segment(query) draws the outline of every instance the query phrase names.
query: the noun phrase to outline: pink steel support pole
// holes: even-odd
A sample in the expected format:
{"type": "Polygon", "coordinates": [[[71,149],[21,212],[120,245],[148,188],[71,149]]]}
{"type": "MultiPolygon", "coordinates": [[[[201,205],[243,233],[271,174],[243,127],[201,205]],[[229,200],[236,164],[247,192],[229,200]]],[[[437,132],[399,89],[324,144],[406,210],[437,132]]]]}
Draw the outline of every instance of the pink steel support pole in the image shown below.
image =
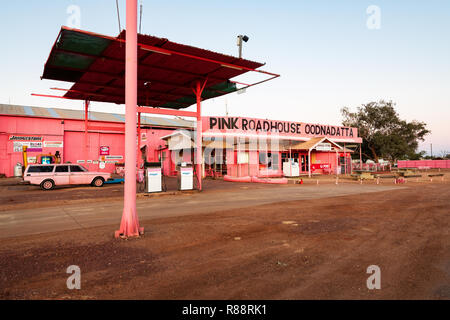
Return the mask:
{"type": "Polygon", "coordinates": [[[137,91],[137,0],[126,0],[126,45],[125,49],[126,53],[125,61],[125,103],[126,107],[125,124],[125,175],[124,198],[124,206],[122,218],[119,230],[115,232],[115,237],[120,237],[125,238],[138,236],[144,232],[144,229],[139,227],[139,223],[136,208],[136,178],[137,174],[136,165],[136,136],[137,132],[136,127],[137,91]]]}
{"type": "Polygon", "coordinates": [[[84,132],[84,159],[85,163],[84,164],[87,169],[88,167],[88,147],[89,149],[88,142],[88,115],[89,101],[87,100],[85,100],[84,111],[85,111],[84,132]]]}
{"type": "Polygon", "coordinates": [[[200,82],[197,82],[196,87],[196,91],[197,113],[197,149],[196,160],[198,183],[198,188],[200,192],[202,189],[202,130],[201,107],[201,91],[200,82]]]}
{"type": "Polygon", "coordinates": [[[141,149],[141,112],[138,112],[138,148],[137,154],[138,158],[137,160],[138,168],[139,170],[141,167],[142,158],[141,149]]]}
{"type": "Polygon", "coordinates": [[[196,86],[194,90],[196,96],[197,108],[197,129],[196,138],[197,142],[196,149],[196,163],[198,183],[198,190],[201,191],[202,189],[202,129],[201,106],[201,95],[204,88],[206,84],[207,80],[206,79],[202,87],[200,81],[197,81],[196,86]]]}
{"type": "Polygon", "coordinates": [[[362,143],[360,143],[360,151],[359,149],[360,153],[360,170],[364,170],[362,168],[362,143]]]}
{"type": "Polygon", "coordinates": [[[311,149],[309,149],[308,152],[308,176],[311,177],[311,149]]]}
{"type": "Polygon", "coordinates": [[[347,161],[346,148],[345,150],[346,146],[345,141],[344,143],[344,174],[347,174],[347,161]]]}

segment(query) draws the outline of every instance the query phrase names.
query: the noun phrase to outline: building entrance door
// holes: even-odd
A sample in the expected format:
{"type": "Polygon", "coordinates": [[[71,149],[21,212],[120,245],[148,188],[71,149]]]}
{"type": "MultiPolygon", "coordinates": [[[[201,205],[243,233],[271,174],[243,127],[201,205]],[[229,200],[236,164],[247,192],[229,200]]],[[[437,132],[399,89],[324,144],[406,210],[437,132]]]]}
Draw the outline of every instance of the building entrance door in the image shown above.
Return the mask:
{"type": "Polygon", "coordinates": [[[309,160],[307,155],[303,154],[301,156],[301,171],[303,172],[307,172],[308,170],[308,164],[309,160]]]}

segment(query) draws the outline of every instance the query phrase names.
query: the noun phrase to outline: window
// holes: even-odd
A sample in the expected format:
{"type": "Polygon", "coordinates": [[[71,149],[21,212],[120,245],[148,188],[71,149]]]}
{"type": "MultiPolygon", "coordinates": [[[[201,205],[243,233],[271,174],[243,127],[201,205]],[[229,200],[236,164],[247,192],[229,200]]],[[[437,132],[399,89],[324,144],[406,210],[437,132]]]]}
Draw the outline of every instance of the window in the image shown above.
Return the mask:
{"type": "Polygon", "coordinates": [[[82,169],[85,169],[80,166],[76,165],[71,165],[70,167],[70,171],[73,172],[82,172],[87,171],[82,169]]]}
{"type": "Polygon", "coordinates": [[[69,167],[66,165],[62,165],[64,166],[56,166],[55,171],[56,172],[69,172],[69,167]]]}
{"type": "Polygon", "coordinates": [[[48,173],[53,172],[53,170],[54,166],[50,165],[48,166],[31,166],[29,167],[27,172],[30,173],[48,173]]]}
{"type": "Polygon", "coordinates": [[[259,152],[259,163],[263,165],[268,165],[268,160],[267,153],[265,152],[259,152]]]}
{"type": "Polygon", "coordinates": [[[259,155],[259,163],[263,165],[267,165],[267,169],[278,170],[279,168],[278,162],[279,158],[279,154],[278,153],[264,152],[260,152],[259,155]]]}
{"type": "Polygon", "coordinates": [[[279,154],[277,153],[269,153],[270,157],[270,160],[269,167],[274,170],[278,170],[279,168],[278,162],[279,160],[279,154]]]}

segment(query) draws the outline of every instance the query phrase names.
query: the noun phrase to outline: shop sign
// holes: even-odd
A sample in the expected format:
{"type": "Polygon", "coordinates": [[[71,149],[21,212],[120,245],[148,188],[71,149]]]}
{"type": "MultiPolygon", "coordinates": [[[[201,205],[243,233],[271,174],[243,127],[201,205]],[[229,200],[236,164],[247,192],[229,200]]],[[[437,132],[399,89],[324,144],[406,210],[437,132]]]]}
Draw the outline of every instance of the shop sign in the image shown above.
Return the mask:
{"type": "Polygon", "coordinates": [[[98,154],[103,155],[109,155],[110,153],[110,147],[108,146],[100,146],[100,153],[98,154]]]}
{"type": "Polygon", "coordinates": [[[41,141],[43,140],[42,136],[26,136],[14,135],[10,135],[9,138],[10,141],[41,141]]]}
{"type": "Polygon", "coordinates": [[[331,151],[331,143],[320,143],[314,148],[318,151],[331,151]]]}
{"type": "Polygon", "coordinates": [[[324,169],[328,169],[330,168],[330,164],[326,163],[322,164],[311,164],[311,169],[313,170],[324,169]]]}
{"type": "Polygon", "coordinates": [[[357,135],[357,128],[338,126],[313,124],[300,122],[270,120],[250,118],[236,117],[203,117],[203,124],[204,132],[218,133],[226,133],[263,134],[271,134],[292,136],[307,137],[325,136],[339,138],[345,138],[349,140],[359,141],[360,139],[357,135]]]}
{"type": "Polygon", "coordinates": [[[37,142],[25,141],[14,141],[13,144],[13,152],[22,152],[23,150],[23,146],[26,146],[27,148],[27,152],[42,152],[42,142],[38,141],[37,142]]]}
{"type": "Polygon", "coordinates": [[[44,147],[53,148],[62,148],[63,146],[63,141],[45,141],[44,142],[43,141],[44,147]]]}
{"type": "Polygon", "coordinates": [[[121,155],[109,155],[104,157],[106,158],[104,159],[109,160],[122,160],[123,158],[123,156],[121,155]]]}
{"type": "Polygon", "coordinates": [[[27,157],[27,161],[29,164],[33,164],[37,163],[37,157],[33,156],[35,157],[27,157]]]}

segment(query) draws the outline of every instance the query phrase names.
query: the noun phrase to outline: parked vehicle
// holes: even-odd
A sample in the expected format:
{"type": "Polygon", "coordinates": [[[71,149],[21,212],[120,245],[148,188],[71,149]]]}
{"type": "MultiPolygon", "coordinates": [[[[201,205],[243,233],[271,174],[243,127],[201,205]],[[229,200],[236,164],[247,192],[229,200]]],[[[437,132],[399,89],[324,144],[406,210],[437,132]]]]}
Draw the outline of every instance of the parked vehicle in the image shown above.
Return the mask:
{"type": "Polygon", "coordinates": [[[89,184],[96,187],[100,187],[110,178],[111,174],[103,172],[94,172],[88,171],[85,167],[75,164],[33,164],[28,165],[24,173],[24,180],[31,184],[38,185],[44,190],[49,190],[53,189],[55,185],[72,185],[89,184]]]}

